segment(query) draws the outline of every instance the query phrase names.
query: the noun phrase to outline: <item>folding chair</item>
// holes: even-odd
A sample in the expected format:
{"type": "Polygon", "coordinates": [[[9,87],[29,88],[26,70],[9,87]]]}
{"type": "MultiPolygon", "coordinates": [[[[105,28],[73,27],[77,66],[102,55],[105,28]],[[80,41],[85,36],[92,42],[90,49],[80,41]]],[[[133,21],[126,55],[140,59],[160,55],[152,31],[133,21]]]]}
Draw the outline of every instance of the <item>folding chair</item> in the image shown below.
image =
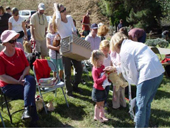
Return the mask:
{"type": "Polygon", "coordinates": [[[12,117],[12,115],[16,114],[17,112],[24,111],[24,109],[22,109],[15,111],[12,113],[10,113],[10,111],[8,103],[15,100],[20,100],[18,99],[11,99],[13,98],[7,99],[7,96],[4,94],[3,93],[1,90],[1,100],[4,98],[4,102],[2,102],[1,107],[2,111],[3,111],[3,107],[5,104],[8,112],[8,115],[10,119],[11,124],[13,124],[12,117]],[[3,98],[2,97],[3,95],[3,98]]]}
{"type": "MultiPolygon", "coordinates": [[[[37,82],[37,87],[39,91],[39,93],[42,99],[43,99],[42,93],[43,94],[50,92],[55,92],[55,98],[56,96],[57,91],[56,93],[57,88],[61,88],[62,90],[62,92],[64,96],[67,106],[69,107],[69,105],[67,101],[67,99],[64,92],[63,88],[65,84],[63,83],[65,82],[60,81],[60,79],[58,75],[58,72],[57,75],[58,82],[52,87],[47,88],[49,89],[44,89],[44,87],[42,87],[38,81],[37,81],[35,68],[33,65],[33,71],[35,76],[36,84],[37,82]]],[[[48,60],[47,61],[48,65],[51,69],[52,70],[55,72],[57,72],[57,69],[55,65],[52,61],[48,60]]],[[[47,109],[45,105],[44,100],[43,101],[43,105],[46,113],[47,113],[47,109]]]]}

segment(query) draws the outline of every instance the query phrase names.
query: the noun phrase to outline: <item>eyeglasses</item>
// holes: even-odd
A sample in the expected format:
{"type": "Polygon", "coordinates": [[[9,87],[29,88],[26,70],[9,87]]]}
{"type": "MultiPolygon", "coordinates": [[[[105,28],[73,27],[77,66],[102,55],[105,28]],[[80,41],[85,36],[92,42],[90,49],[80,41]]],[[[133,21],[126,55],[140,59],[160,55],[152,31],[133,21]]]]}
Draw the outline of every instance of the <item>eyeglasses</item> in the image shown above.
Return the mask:
{"type": "Polygon", "coordinates": [[[16,39],[15,40],[11,40],[7,42],[11,44],[12,44],[16,43],[16,39]]]}
{"type": "Polygon", "coordinates": [[[66,8],[65,8],[61,11],[59,12],[62,13],[66,11],[66,8]]]}

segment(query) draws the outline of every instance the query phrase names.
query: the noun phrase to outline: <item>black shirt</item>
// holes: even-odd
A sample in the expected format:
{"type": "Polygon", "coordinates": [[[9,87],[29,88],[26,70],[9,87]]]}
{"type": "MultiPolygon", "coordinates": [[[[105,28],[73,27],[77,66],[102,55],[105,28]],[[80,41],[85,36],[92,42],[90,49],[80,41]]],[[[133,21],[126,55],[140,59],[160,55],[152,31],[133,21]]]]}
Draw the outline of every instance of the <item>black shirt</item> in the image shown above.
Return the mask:
{"type": "Polygon", "coordinates": [[[1,16],[0,17],[0,35],[1,35],[3,31],[8,29],[8,19],[12,16],[10,15],[11,14],[5,13],[1,16]]]}

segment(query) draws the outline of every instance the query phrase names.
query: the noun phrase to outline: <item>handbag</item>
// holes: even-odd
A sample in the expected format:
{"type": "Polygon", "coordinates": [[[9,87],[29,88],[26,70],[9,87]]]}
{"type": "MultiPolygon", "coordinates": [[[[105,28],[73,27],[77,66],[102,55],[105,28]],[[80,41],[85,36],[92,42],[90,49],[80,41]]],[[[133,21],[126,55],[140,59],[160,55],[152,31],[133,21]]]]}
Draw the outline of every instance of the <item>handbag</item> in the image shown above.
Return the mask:
{"type": "Polygon", "coordinates": [[[25,32],[22,31],[18,32],[20,35],[18,38],[18,39],[24,37],[24,33],[25,32]]]}

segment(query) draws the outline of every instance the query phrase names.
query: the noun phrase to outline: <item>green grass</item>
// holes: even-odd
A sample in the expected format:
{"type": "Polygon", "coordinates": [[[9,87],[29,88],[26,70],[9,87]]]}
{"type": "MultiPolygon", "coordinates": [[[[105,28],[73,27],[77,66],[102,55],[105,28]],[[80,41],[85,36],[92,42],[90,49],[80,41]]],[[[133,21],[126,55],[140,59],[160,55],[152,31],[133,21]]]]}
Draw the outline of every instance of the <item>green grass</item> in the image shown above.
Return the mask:
{"type": "MultiPolygon", "coordinates": [[[[60,89],[57,90],[57,98],[56,96],[55,98],[53,93],[48,93],[44,95],[43,95],[46,102],[48,101],[48,97],[52,97],[54,98],[53,103],[55,107],[55,111],[53,112],[49,112],[47,115],[43,109],[43,111],[38,113],[40,119],[38,123],[42,127],[134,127],[134,124],[128,113],[128,103],[126,108],[125,109],[121,108],[120,110],[116,110],[112,109],[112,94],[110,91],[108,103],[109,103],[109,108],[107,109],[108,113],[106,116],[110,119],[109,122],[105,123],[105,124],[97,122],[98,121],[93,121],[93,115],[94,103],[91,99],[91,92],[93,84],[92,79],[89,80],[87,77],[87,74],[83,74],[83,78],[85,78],[87,83],[88,84],[84,85],[80,84],[80,88],[84,91],[81,95],[77,93],[73,93],[78,97],[76,98],[71,98],[67,97],[69,104],[70,107],[68,108],[65,102],[64,97],[60,89]]],[[[164,77],[162,83],[159,88],[156,95],[154,100],[152,103],[152,109],[150,122],[150,126],[166,127],[170,127],[170,93],[170,79],[164,77]]],[[[20,119],[22,115],[22,111],[18,113],[13,116],[13,120],[14,124],[10,124],[10,122],[9,118],[7,114],[6,108],[4,108],[4,109],[1,113],[5,122],[7,128],[8,127],[27,127],[28,123],[20,119]]],[[[18,101],[13,101],[10,105],[11,111],[15,111],[15,110],[23,108],[23,101],[21,100],[16,100],[18,101]]],[[[132,90],[136,91],[135,90],[135,87],[133,85],[132,90]]],[[[0,123],[0,128],[2,125],[2,123],[0,123]]]]}

